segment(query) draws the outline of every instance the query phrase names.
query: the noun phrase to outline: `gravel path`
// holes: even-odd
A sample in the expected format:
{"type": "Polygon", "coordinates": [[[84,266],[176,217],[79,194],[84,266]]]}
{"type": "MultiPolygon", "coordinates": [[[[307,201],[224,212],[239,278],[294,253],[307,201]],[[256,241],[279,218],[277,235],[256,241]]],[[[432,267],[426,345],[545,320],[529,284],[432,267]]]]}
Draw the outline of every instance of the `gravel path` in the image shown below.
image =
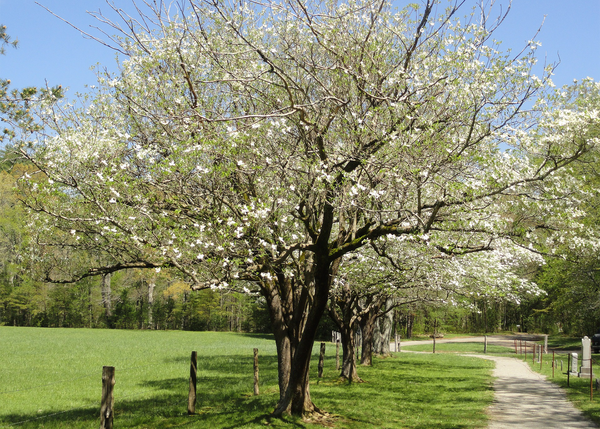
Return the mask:
{"type": "MultiPolygon", "coordinates": [[[[493,374],[495,378],[494,386],[495,394],[494,401],[488,410],[490,418],[489,429],[509,429],[514,428],[545,429],[596,428],[598,427],[585,416],[568,401],[564,391],[541,375],[532,371],[527,364],[520,360],[507,357],[498,357],[486,355],[471,355],[494,361],[496,365],[493,374]]],[[[488,344],[512,345],[512,338],[500,337],[488,337],[488,344]]],[[[438,340],[437,343],[448,342],[483,342],[483,337],[473,337],[447,340],[438,340]]],[[[403,341],[401,345],[406,346],[416,344],[423,344],[423,341],[403,341]]]]}
{"type": "Polygon", "coordinates": [[[564,391],[541,375],[532,371],[528,364],[520,360],[506,357],[482,356],[478,357],[495,361],[496,365],[493,374],[496,379],[494,383],[495,396],[493,404],[488,410],[490,418],[489,429],[521,428],[536,429],[546,429],[555,428],[559,429],[574,428],[597,428],[597,426],[586,417],[567,400],[564,391]]]}

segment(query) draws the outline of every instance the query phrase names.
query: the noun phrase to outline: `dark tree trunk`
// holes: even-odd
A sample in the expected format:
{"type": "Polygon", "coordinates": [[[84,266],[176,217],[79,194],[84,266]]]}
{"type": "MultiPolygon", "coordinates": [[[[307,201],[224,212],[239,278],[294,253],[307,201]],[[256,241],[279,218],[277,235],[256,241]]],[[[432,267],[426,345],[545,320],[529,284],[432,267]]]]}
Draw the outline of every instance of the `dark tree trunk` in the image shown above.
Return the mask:
{"type": "Polygon", "coordinates": [[[408,339],[412,338],[412,333],[414,321],[414,317],[415,317],[414,313],[410,312],[409,313],[407,316],[407,337],[408,339]]]}
{"type": "Polygon", "coordinates": [[[359,323],[362,333],[361,365],[372,366],[373,344],[375,322],[379,308],[376,307],[371,309],[361,317],[359,323]]]}
{"type": "Polygon", "coordinates": [[[355,342],[356,334],[355,336],[357,323],[354,323],[350,325],[340,328],[342,340],[342,370],[340,376],[351,382],[361,382],[361,380],[357,373],[356,360],[356,346],[355,342]]]}
{"type": "Polygon", "coordinates": [[[323,265],[316,264],[305,273],[303,281],[297,278],[287,278],[280,272],[276,280],[266,281],[261,284],[261,290],[267,301],[277,348],[280,399],[273,412],[275,416],[291,414],[305,416],[321,411],[312,403],[309,387],[309,379],[310,361],[318,324],[327,304],[331,277],[327,263],[324,270],[323,265]]]}
{"type": "Polygon", "coordinates": [[[342,367],[340,376],[351,382],[358,382],[362,381],[357,373],[356,362],[356,331],[358,327],[357,304],[357,297],[353,295],[349,286],[343,285],[340,296],[331,299],[329,307],[329,312],[330,316],[337,326],[341,334],[342,352],[342,367]]]}

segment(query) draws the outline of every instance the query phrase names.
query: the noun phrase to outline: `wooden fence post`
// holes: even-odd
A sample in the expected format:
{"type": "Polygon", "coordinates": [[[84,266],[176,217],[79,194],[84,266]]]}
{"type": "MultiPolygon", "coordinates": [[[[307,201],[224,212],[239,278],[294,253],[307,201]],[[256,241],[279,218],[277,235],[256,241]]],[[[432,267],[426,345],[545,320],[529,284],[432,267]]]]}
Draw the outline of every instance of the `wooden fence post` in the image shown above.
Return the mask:
{"type": "Polygon", "coordinates": [[[487,339],[487,335],[485,336],[484,337],[484,354],[487,354],[487,343],[488,343],[487,339]]]}
{"type": "Polygon", "coordinates": [[[101,416],[100,429],[111,429],[113,428],[114,402],[113,389],[115,382],[115,367],[103,366],[102,379],[102,388],[101,411],[101,416]]]}
{"type": "Polygon", "coordinates": [[[188,415],[192,415],[195,414],[196,397],[197,383],[197,352],[193,350],[191,354],[190,371],[189,385],[188,408],[188,415]]]}
{"type": "Polygon", "coordinates": [[[254,395],[259,395],[259,376],[258,357],[258,348],[254,348],[254,395]]]}
{"type": "Polygon", "coordinates": [[[568,354],[568,359],[567,376],[567,387],[570,387],[570,381],[571,363],[571,353],[568,354]]]}
{"type": "Polygon", "coordinates": [[[322,342],[320,348],[320,354],[318,366],[318,378],[322,378],[324,365],[325,348],[326,346],[324,342],[322,342]]]}
{"type": "Polygon", "coordinates": [[[339,338],[336,342],[336,371],[339,371],[340,369],[339,352],[340,343],[339,338]]]}
{"type": "Polygon", "coordinates": [[[590,401],[594,400],[593,399],[593,361],[590,354],[590,401]]]}

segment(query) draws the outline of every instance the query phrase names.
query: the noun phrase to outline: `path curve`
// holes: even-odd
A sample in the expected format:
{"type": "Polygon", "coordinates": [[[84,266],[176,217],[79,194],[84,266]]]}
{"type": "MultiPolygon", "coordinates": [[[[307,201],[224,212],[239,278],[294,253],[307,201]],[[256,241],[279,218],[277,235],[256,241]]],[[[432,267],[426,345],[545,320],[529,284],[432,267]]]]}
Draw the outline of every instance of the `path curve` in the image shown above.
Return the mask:
{"type": "Polygon", "coordinates": [[[494,361],[496,365],[493,374],[495,378],[494,387],[495,394],[493,403],[488,410],[490,421],[488,429],[499,429],[520,428],[537,429],[598,428],[595,424],[569,402],[564,391],[541,375],[532,371],[527,363],[514,358],[477,355],[478,357],[494,361]]]}
{"type": "MultiPolygon", "coordinates": [[[[494,401],[487,411],[490,419],[488,429],[510,429],[514,428],[541,429],[562,429],[599,428],[568,400],[564,391],[555,384],[550,382],[542,375],[532,371],[527,363],[516,358],[469,354],[473,356],[494,361],[496,366],[492,374],[495,378],[494,385],[494,401]]],[[[439,343],[446,342],[483,342],[483,337],[470,337],[464,338],[438,340],[439,343]]],[[[498,343],[505,342],[509,344],[514,340],[504,337],[488,337],[488,343],[498,343]]],[[[422,341],[402,341],[402,346],[425,343],[422,341]]]]}

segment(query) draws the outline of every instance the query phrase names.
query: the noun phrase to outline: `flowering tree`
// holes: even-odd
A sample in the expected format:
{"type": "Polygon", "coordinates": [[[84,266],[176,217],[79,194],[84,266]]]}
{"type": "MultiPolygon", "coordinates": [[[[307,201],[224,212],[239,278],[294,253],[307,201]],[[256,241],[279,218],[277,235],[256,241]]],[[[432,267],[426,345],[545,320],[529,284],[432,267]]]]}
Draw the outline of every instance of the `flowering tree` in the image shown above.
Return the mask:
{"type": "Polygon", "coordinates": [[[317,325],[325,309],[342,258],[385,236],[415,237],[450,255],[490,249],[491,239],[512,232],[515,220],[497,209],[509,202],[525,211],[538,184],[589,150],[591,143],[586,133],[589,118],[581,113],[576,129],[559,123],[555,131],[575,137],[541,140],[529,130],[538,121],[534,112],[521,111],[525,103],[545,88],[548,76],[533,76],[535,41],[519,55],[503,52],[491,38],[493,29],[487,17],[455,19],[456,6],[436,14],[434,0],[396,12],[386,1],[308,2],[291,0],[248,4],[190,0],[187,12],[152,8],[136,20],[122,13],[123,23],[107,23],[121,33],[114,47],[124,56],[119,75],[100,75],[98,87],[82,106],[42,105],[38,111],[45,127],[22,152],[50,179],[45,183],[21,182],[25,200],[32,211],[40,243],[94,252],[96,264],[84,270],[48,265],[46,277],[60,282],[130,268],[175,267],[192,280],[194,287],[241,288],[258,290],[265,298],[270,312],[278,353],[280,399],[274,414],[318,412],[311,399],[308,382],[309,363],[317,325]]]}
{"type": "MultiPolygon", "coordinates": [[[[328,310],[341,332],[343,353],[342,377],[352,381],[360,381],[355,364],[356,359],[354,338],[356,329],[360,326],[362,333],[361,365],[371,365],[376,321],[397,307],[418,303],[434,307],[447,306],[462,307],[469,306],[474,298],[483,296],[517,303],[524,297],[538,296],[543,293],[537,286],[519,271],[523,266],[536,266],[545,262],[540,255],[520,246],[505,238],[492,238],[489,250],[458,255],[443,252],[416,236],[389,236],[381,239],[344,258],[340,266],[340,271],[332,287],[328,310]]],[[[389,343],[391,330],[383,341],[389,343]]]]}

